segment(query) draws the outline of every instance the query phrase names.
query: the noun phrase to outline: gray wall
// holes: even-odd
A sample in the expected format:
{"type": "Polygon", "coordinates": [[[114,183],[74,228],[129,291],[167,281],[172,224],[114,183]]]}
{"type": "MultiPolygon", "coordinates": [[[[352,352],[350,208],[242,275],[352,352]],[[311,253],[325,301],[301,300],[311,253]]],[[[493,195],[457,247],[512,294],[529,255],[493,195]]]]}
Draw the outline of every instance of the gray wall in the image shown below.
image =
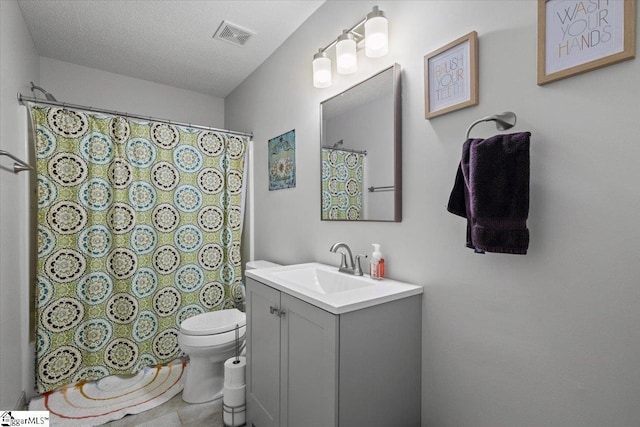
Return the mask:
{"type": "MultiPolygon", "coordinates": [[[[155,83],[38,56],[17,3],[12,0],[1,0],[1,7],[1,99],[0,149],[6,150],[24,159],[28,159],[26,130],[27,118],[26,108],[18,104],[16,97],[18,91],[26,96],[33,96],[30,90],[30,81],[47,89],[60,101],[216,127],[224,127],[224,100],[217,97],[155,83]]],[[[28,398],[34,395],[34,346],[29,341],[29,326],[28,291],[29,287],[27,234],[29,233],[28,213],[28,172],[17,175],[0,168],[0,409],[14,409],[24,390],[28,398]]],[[[2,166],[11,166],[12,162],[2,158],[2,166]]]]}
{"type": "Polygon", "coordinates": [[[42,86],[54,95],[60,101],[118,111],[214,127],[224,127],[224,99],[213,96],[95,69],[44,57],[40,57],[40,72],[42,86]]]}
{"type": "MultiPolygon", "coordinates": [[[[423,328],[423,426],[444,427],[579,427],[637,427],[640,423],[640,263],[638,215],[640,208],[640,125],[638,103],[640,96],[640,60],[636,59],[540,87],[536,85],[536,1],[375,1],[390,19],[390,55],[379,60],[359,56],[359,72],[350,76],[334,75],[334,86],[320,90],[312,87],[311,55],[369,12],[374,1],[329,1],[319,8],[294,35],[226,99],[226,127],[251,130],[255,135],[255,257],[288,264],[316,260],[336,265],[338,258],[327,250],[334,241],[346,240],[356,252],[370,252],[370,242],[381,242],[390,277],[424,285],[423,328]],[[319,221],[319,103],[397,61],[403,67],[404,202],[402,223],[335,223],[319,221]],[[517,131],[532,131],[531,166],[530,252],[525,256],[492,254],[476,255],[464,247],[465,221],[445,211],[467,126],[478,118],[510,109],[518,114],[517,131]],[[480,105],[429,120],[424,119],[423,56],[475,29],[479,35],[480,67],[480,105]],[[268,192],[267,139],[296,128],[297,188],[268,192]]],[[[486,137],[496,132],[491,124],[482,124],[475,128],[474,135],[486,137]]]]}
{"type": "MultiPolygon", "coordinates": [[[[25,361],[28,343],[28,241],[25,237],[28,227],[28,173],[12,174],[13,162],[3,156],[0,168],[0,410],[14,409],[19,402],[30,365],[25,361]]],[[[16,96],[18,92],[29,93],[29,80],[38,84],[39,76],[38,56],[16,1],[0,1],[0,27],[2,31],[0,38],[0,149],[5,150],[23,159],[28,160],[26,145],[26,110],[17,103],[16,96]]]]}

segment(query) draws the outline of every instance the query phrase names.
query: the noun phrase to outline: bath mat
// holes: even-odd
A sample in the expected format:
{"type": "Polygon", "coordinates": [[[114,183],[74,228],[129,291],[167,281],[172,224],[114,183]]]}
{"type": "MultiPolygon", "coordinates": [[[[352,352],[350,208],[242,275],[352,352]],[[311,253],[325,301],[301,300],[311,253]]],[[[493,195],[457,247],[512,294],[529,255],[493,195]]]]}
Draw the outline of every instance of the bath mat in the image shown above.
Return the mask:
{"type": "Polygon", "coordinates": [[[37,398],[32,399],[29,405],[29,410],[38,411],[50,410],[50,422],[52,426],[71,426],[84,427],[95,426],[119,419],[128,414],[136,414],[153,408],[171,399],[183,389],[184,377],[187,361],[181,361],[170,365],[145,368],[132,376],[109,376],[96,381],[88,382],[82,381],[45,394],[37,398]]]}

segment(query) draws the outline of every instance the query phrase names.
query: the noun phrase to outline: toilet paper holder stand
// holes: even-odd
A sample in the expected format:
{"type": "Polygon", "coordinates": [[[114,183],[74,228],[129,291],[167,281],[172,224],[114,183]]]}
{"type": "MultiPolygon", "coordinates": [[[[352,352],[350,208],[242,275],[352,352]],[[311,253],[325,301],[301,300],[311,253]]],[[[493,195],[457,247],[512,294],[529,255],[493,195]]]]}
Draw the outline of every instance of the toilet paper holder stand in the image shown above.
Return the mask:
{"type": "Polygon", "coordinates": [[[226,414],[230,414],[231,418],[231,424],[225,424],[225,426],[232,427],[239,427],[245,424],[244,420],[241,425],[236,422],[236,418],[242,413],[246,412],[246,403],[241,405],[233,406],[228,405],[223,402],[223,412],[226,414]]]}
{"type": "MultiPolygon", "coordinates": [[[[236,423],[236,418],[242,414],[246,412],[246,402],[242,404],[233,406],[226,404],[223,397],[222,407],[223,407],[223,419],[225,418],[224,414],[230,414],[231,418],[231,424],[227,424],[225,421],[225,426],[230,427],[239,427],[245,424],[243,419],[242,424],[236,423]]],[[[240,349],[239,329],[239,325],[236,325],[235,330],[235,361],[232,363],[239,363],[240,349]]]]}

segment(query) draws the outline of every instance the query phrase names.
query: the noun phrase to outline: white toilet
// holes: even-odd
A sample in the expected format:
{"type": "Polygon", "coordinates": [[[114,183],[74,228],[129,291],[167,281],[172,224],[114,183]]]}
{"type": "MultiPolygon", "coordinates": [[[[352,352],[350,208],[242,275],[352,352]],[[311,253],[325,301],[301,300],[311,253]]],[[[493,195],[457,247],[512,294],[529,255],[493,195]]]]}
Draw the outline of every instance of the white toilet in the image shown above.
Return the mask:
{"type": "MultiPolygon", "coordinates": [[[[236,327],[238,327],[238,334],[240,342],[240,352],[244,347],[246,328],[246,317],[244,313],[236,309],[227,309],[196,315],[185,320],[181,323],[178,335],[178,344],[180,348],[190,359],[186,374],[182,398],[187,403],[200,403],[209,401],[222,397],[224,382],[224,362],[236,354],[236,327]]],[[[278,265],[265,261],[251,261],[246,264],[246,269],[274,267],[278,265]]]]}

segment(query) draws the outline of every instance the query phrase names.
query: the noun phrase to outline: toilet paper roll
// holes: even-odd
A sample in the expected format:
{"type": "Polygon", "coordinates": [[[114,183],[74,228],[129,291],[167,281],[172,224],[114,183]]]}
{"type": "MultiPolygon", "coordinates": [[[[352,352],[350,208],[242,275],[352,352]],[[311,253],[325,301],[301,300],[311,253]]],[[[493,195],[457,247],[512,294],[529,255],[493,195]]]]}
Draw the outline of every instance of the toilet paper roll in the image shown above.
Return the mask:
{"type": "Polygon", "coordinates": [[[243,355],[238,358],[238,363],[236,363],[236,359],[237,358],[233,357],[225,361],[224,366],[224,384],[231,387],[237,387],[245,384],[246,359],[243,355]]]}
{"type": "Polygon", "coordinates": [[[244,405],[246,401],[245,396],[245,392],[246,386],[244,385],[236,387],[230,387],[225,384],[223,388],[223,403],[228,406],[235,407],[239,406],[244,405]]]}

